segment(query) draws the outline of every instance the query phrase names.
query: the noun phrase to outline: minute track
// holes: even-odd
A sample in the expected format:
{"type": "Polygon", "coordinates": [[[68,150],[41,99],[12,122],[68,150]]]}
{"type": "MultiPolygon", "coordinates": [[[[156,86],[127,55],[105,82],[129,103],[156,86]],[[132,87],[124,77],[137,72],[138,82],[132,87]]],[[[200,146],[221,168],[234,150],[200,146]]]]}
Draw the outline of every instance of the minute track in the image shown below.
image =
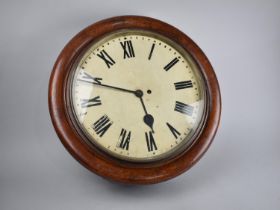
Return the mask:
{"type": "Polygon", "coordinates": [[[165,181],[182,173],[188,169],[194,164],[194,160],[199,160],[209,147],[216,132],[221,111],[219,87],[214,73],[210,63],[204,54],[194,42],[179,30],[170,25],[152,18],[133,16],[123,16],[110,18],[91,25],[71,39],[56,61],[49,85],[49,103],[52,120],[59,137],[66,148],[76,159],[92,172],[114,181],[118,181],[129,184],[147,184],[165,181]],[[126,55],[124,60],[124,51],[119,42],[132,41],[135,57],[126,55]],[[149,116],[150,112],[155,120],[154,127],[155,135],[143,120],[143,116],[149,116]],[[89,72],[94,77],[98,76],[102,79],[88,77],[83,71],[89,72]],[[138,96],[136,90],[143,90],[143,98],[138,96]],[[104,86],[97,86],[88,82],[97,83],[104,82],[104,86]],[[79,79],[86,80],[87,82],[76,81],[79,79]],[[154,49],[150,56],[153,43],[154,49]],[[142,101],[146,110],[143,109],[142,101]]]}
{"type": "Polygon", "coordinates": [[[201,94],[197,88],[201,89],[197,74],[194,72],[194,68],[181,52],[176,50],[173,46],[163,40],[159,40],[153,37],[129,35],[124,36],[115,36],[95,45],[85,54],[76,68],[73,83],[73,98],[75,102],[75,111],[81,113],[88,112],[87,115],[77,117],[79,122],[86,131],[90,141],[103,150],[121,159],[136,161],[143,161],[158,160],[167,156],[187,142],[193,134],[186,127],[196,128],[196,120],[200,118],[201,102],[200,104],[201,94]],[[109,71],[104,62],[96,56],[103,49],[114,59],[115,63],[109,71]],[[105,132],[99,126],[91,127],[103,115],[108,116],[113,123],[105,132]],[[129,46],[131,40],[136,57],[130,56],[129,46]],[[95,97],[99,96],[103,104],[98,106],[95,97]],[[191,115],[191,110],[183,104],[188,104],[195,109],[191,115]],[[148,144],[144,134],[148,134],[148,144]],[[83,108],[80,103],[84,102],[83,108]]]}

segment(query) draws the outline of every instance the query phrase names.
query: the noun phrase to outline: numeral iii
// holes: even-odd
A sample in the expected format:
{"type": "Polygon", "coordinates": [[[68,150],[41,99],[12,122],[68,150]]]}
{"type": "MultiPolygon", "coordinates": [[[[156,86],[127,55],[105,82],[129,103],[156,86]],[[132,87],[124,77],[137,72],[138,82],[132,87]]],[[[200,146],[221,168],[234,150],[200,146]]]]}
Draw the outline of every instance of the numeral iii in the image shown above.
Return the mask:
{"type": "Polygon", "coordinates": [[[177,90],[188,88],[192,88],[193,86],[193,84],[191,80],[187,80],[189,81],[185,81],[174,83],[176,91],[177,90]]]}

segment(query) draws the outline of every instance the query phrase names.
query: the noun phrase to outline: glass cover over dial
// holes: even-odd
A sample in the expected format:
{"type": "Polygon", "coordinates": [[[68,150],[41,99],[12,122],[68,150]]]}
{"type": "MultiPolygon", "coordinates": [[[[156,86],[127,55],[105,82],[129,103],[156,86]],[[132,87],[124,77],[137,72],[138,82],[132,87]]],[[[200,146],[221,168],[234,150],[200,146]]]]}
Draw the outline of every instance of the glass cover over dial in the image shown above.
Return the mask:
{"type": "Polygon", "coordinates": [[[156,33],[137,30],[122,30],[104,37],[90,46],[77,63],[70,80],[70,98],[76,122],[85,135],[88,142],[115,157],[130,161],[140,161],[147,162],[169,157],[182,151],[192,144],[205,118],[205,86],[197,66],[189,54],[174,42],[156,33]]]}

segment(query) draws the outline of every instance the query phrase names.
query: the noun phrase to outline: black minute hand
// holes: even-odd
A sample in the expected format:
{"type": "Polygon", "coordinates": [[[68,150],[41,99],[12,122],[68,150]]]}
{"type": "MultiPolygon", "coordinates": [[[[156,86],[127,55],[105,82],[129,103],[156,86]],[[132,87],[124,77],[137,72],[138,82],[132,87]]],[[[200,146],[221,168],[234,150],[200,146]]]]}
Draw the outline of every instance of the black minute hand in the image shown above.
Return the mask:
{"type": "Polygon", "coordinates": [[[95,85],[101,86],[105,87],[110,88],[121,91],[132,93],[137,97],[140,98],[141,103],[145,113],[145,115],[143,118],[144,123],[150,127],[153,133],[154,133],[153,127],[154,119],[152,115],[148,113],[146,108],[142,96],[143,98],[143,93],[141,90],[137,90],[135,91],[122,88],[109,85],[101,83],[102,78],[93,77],[87,73],[83,73],[85,74],[84,79],[77,79],[80,81],[88,83],[95,85]],[[87,79],[93,80],[94,81],[84,80],[87,79]]]}
{"type": "Polygon", "coordinates": [[[77,80],[92,84],[100,86],[107,87],[113,89],[122,91],[131,93],[136,94],[136,91],[126,89],[122,88],[109,85],[101,83],[100,80],[103,80],[100,78],[94,78],[94,82],[92,81],[85,80],[79,79],[77,80]]]}

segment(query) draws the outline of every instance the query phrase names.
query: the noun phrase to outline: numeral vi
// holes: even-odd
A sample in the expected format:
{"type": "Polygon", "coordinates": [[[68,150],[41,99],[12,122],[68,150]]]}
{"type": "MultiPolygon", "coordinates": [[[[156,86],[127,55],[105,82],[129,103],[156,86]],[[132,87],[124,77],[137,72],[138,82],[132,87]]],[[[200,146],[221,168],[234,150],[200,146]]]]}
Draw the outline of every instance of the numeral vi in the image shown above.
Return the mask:
{"type": "Polygon", "coordinates": [[[146,141],[148,150],[150,152],[158,149],[157,148],[153,135],[151,130],[149,133],[145,132],[146,141]]]}

